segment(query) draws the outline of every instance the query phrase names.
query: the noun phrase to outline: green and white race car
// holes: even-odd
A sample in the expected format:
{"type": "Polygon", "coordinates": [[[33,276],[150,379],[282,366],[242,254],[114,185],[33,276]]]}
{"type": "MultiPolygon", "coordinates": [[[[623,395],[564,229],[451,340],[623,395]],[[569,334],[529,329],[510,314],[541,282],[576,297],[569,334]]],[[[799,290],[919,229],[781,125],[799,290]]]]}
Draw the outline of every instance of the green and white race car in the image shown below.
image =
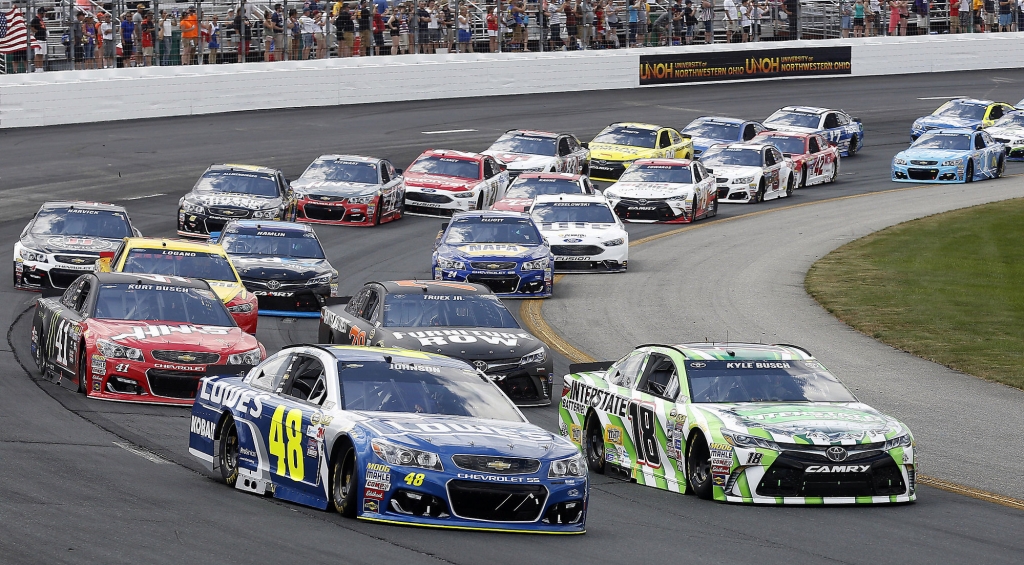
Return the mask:
{"type": "Polygon", "coordinates": [[[691,343],[679,345],[642,345],[616,362],[574,364],[565,378],[559,410],[561,432],[582,449],[593,472],[615,474],[649,486],[721,501],[774,504],[859,504],[911,502],[915,500],[916,465],[913,436],[904,424],[863,404],[806,350],[789,345],[691,343]]]}

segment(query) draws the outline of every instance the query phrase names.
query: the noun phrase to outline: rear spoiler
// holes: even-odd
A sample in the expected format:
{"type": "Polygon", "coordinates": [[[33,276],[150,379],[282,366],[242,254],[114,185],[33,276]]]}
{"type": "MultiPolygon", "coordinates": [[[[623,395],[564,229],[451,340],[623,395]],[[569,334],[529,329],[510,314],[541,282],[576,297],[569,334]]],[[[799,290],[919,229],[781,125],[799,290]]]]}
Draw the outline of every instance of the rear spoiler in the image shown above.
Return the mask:
{"type": "Polygon", "coordinates": [[[224,365],[207,365],[204,377],[226,376],[224,377],[243,377],[256,365],[232,364],[228,364],[224,365]]]}
{"type": "Polygon", "coordinates": [[[574,363],[569,365],[569,373],[572,374],[583,372],[600,371],[604,371],[611,367],[614,363],[614,361],[599,361],[601,362],[579,363],[574,363]]]}

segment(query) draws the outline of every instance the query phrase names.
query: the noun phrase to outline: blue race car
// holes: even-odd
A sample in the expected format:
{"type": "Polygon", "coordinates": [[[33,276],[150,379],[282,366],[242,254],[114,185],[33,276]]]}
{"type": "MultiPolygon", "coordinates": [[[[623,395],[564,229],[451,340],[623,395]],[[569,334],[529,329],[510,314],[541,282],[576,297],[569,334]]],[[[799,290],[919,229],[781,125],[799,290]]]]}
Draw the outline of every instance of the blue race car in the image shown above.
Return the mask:
{"type": "Polygon", "coordinates": [[[1005,114],[1015,109],[1009,104],[994,101],[963,98],[956,98],[945,103],[928,116],[921,117],[914,121],[911,130],[911,139],[915,140],[926,131],[943,128],[947,129],[952,128],[978,129],[992,125],[1005,114]]]}
{"type": "Polygon", "coordinates": [[[762,123],[766,128],[783,132],[819,134],[823,135],[829,143],[836,144],[842,157],[853,156],[864,146],[864,128],[859,118],[853,117],[843,111],[816,107],[790,106],[776,111],[762,123]]]}
{"type": "Polygon", "coordinates": [[[694,158],[699,158],[701,154],[711,146],[720,143],[731,143],[739,141],[749,141],[761,131],[765,131],[765,127],[757,122],[725,117],[705,117],[697,118],[688,124],[680,133],[691,137],[694,153],[694,158]]]}
{"type": "Polygon", "coordinates": [[[941,183],[971,182],[988,178],[998,178],[1003,172],[1005,164],[1005,152],[1003,144],[994,141],[987,132],[968,129],[938,129],[925,132],[907,149],[897,154],[892,161],[892,180],[898,182],[918,182],[941,183]]]}
{"type": "Polygon", "coordinates": [[[435,280],[458,281],[483,284],[501,298],[549,298],[553,291],[553,270],[554,260],[551,249],[530,217],[520,213],[492,211],[474,211],[455,214],[450,223],[444,223],[435,244],[432,263],[432,275],[435,280]]]}
{"type": "Polygon", "coordinates": [[[588,492],[587,462],[571,442],[529,423],[492,381],[463,361],[425,352],[377,347],[299,345],[285,348],[241,376],[204,376],[192,408],[189,451],[231,487],[321,509],[333,509],[347,517],[379,522],[462,529],[571,534],[584,532],[588,492]]]}

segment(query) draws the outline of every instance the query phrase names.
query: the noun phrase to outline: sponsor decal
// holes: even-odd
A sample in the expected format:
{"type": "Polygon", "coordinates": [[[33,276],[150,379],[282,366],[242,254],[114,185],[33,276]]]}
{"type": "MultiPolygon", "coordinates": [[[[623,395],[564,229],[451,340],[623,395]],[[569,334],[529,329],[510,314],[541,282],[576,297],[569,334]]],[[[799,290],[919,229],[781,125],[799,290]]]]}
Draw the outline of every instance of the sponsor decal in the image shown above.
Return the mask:
{"type": "Polygon", "coordinates": [[[820,466],[810,466],[805,469],[805,473],[867,473],[870,469],[870,465],[834,465],[832,466],[826,465],[820,466]]]}
{"type": "Polygon", "coordinates": [[[414,363],[392,363],[388,365],[391,370],[428,372],[437,374],[441,374],[441,368],[437,366],[416,364],[414,363]]]}
{"type": "Polygon", "coordinates": [[[479,330],[426,330],[428,331],[405,332],[394,332],[393,337],[398,340],[410,338],[419,340],[421,346],[476,343],[480,342],[505,347],[517,347],[520,340],[533,341],[533,337],[527,333],[514,333],[479,330]]]}
{"type": "MultiPolygon", "coordinates": [[[[495,243],[491,244],[474,244],[461,246],[456,248],[461,252],[471,256],[491,255],[496,256],[508,256],[521,254],[529,250],[530,248],[513,244],[506,244],[495,243]]],[[[496,220],[500,221],[505,218],[481,218],[481,221],[492,220],[496,220]]]]}
{"type": "Polygon", "coordinates": [[[569,429],[569,434],[571,441],[577,444],[582,444],[582,438],[583,434],[581,426],[576,424],[570,424],[569,429]]]}
{"type": "Polygon", "coordinates": [[[87,237],[63,236],[55,236],[47,239],[46,243],[48,246],[60,249],[81,249],[100,250],[113,249],[115,246],[115,242],[106,240],[87,237]]]}
{"type": "Polygon", "coordinates": [[[92,373],[97,375],[101,375],[105,374],[106,370],[106,358],[103,356],[94,354],[91,358],[91,367],[92,373]]]}
{"type": "Polygon", "coordinates": [[[367,465],[365,473],[365,484],[366,488],[371,488],[376,490],[387,491],[391,489],[391,471],[389,466],[375,463],[371,463],[367,465]]]}
{"type": "Polygon", "coordinates": [[[234,385],[227,384],[219,380],[212,380],[208,377],[200,380],[199,399],[229,409],[233,408],[242,413],[248,412],[251,417],[258,418],[262,414],[264,402],[271,400],[271,395],[263,393],[255,393],[251,390],[234,385]]]}
{"type": "Polygon", "coordinates": [[[368,487],[364,488],[364,499],[374,500],[378,501],[382,501],[384,497],[385,491],[380,490],[368,487]]]}
{"type": "Polygon", "coordinates": [[[551,434],[538,430],[510,428],[493,425],[487,425],[458,422],[441,422],[435,421],[421,422],[407,421],[401,422],[393,420],[380,420],[383,424],[393,427],[402,432],[417,434],[426,433],[434,435],[479,435],[540,442],[550,442],[551,434]]]}
{"type": "Polygon", "coordinates": [[[591,406],[601,411],[618,416],[626,419],[628,412],[628,405],[632,399],[616,395],[609,391],[596,388],[579,381],[571,381],[569,394],[562,397],[562,406],[568,410],[582,414],[586,413],[587,408],[591,406]]]}
{"type": "Polygon", "coordinates": [[[464,479],[488,482],[503,483],[539,483],[541,478],[535,477],[507,476],[488,475],[467,473],[457,473],[457,478],[464,479]]]}
{"type": "MultiPolygon", "coordinates": [[[[330,424],[333,420],[334,416],[325,414],[318,410],[311,415],[310,421],[311,425],[319,425],[326,426],[330,424]]],[[[329,409],[334,407],[332,406],[330,407],[324,406],[329,409]]]]}
{"type": "Polygon", "coordinates": [[[159,363],[155,363],[154,368],[165,369],[184,371],[201,372],[205,370],[206,366],[204,365],[182,365],[159,363]]]}
{"type": "Polygon", "coordinates": [[[317,439],[314,437],[310,437],[307,442],[306,457],[317,457],[319,453],[317,439]]]}
{"type": "Polygon", "coordinates": [[[605,428],[606,441],[613,444],[622,446],[623,442],[623,430],[620,428],[609,423],[605,428]]]}
{"type": "Polygon", "coordinates": [[[640,85],[674,84],[678,83],[738,80],[756,78],[771,78],[801,76],[820,76],[852,74],[851,46],[757,50],[756,55],[749,52],[679,53],[668,55],[640,55],[639,75],[640,85]]]}
{"type": "Polygon", "coordinates": [[[246,456],[254,458],[258,457],[257,452],[253,450],[243,447],[239,447],[239,455],[246,456]]]}
{"type": "Polygon", "coordinates": [[[288,235],[284,232],[262,231],[257,231],[256,236],[284,237],[288,235]]]}
{"type": "Polygon", "coordinates": [[[161,325],[132,326],[129,332],[112,336],[111,339],[115,341],[122,341],[128,339],[145,340],[151,338],[155,338],[167,336],[177,333],[183,335],[187,335],[195,333],[207,335],[226,335],[230,333],[230,328],[214,326],[197,326],[186,324],[174,326],[159,324],[161,325]]]}
{"type": "MultiPolygon", "coordinates": [[[[258,290],[251,292],[256,296],[279,297],[290,297],[295,295],[295,292],[285,291],[265,291],[258,290]]],[[[270,281],[275,283],[278,281],[270,281]]],[[[267,286],[270,286],[269,282],[267,286]]]]}
{"type": "Polygon", "coordinates": [[[213,441],[214,437],[215,423],[193,415],[191,418],[191,432],[213,441]]]}
{"type": "Polygon", "coordinates": [[[363,507],[363,512],[373,513],[377,513],[379,510],[379,505],[378,501],[374,500],[364,500],[363,507]]]}

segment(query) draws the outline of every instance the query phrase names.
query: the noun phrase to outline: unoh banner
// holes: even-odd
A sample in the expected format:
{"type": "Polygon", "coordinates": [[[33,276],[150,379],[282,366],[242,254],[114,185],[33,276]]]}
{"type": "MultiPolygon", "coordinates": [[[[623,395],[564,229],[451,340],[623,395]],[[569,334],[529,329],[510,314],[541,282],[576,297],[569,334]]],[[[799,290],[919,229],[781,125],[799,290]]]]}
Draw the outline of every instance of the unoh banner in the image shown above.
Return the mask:
{"type": "Polygon", "coordinates": [[[842,75],[851,73],[851,46],[835,46],[831,47],[786,48],[708,53],[681,53],[675,54],[641,55],[639,73],[640,85],[653,85],[784,77],[842,75]]]}

